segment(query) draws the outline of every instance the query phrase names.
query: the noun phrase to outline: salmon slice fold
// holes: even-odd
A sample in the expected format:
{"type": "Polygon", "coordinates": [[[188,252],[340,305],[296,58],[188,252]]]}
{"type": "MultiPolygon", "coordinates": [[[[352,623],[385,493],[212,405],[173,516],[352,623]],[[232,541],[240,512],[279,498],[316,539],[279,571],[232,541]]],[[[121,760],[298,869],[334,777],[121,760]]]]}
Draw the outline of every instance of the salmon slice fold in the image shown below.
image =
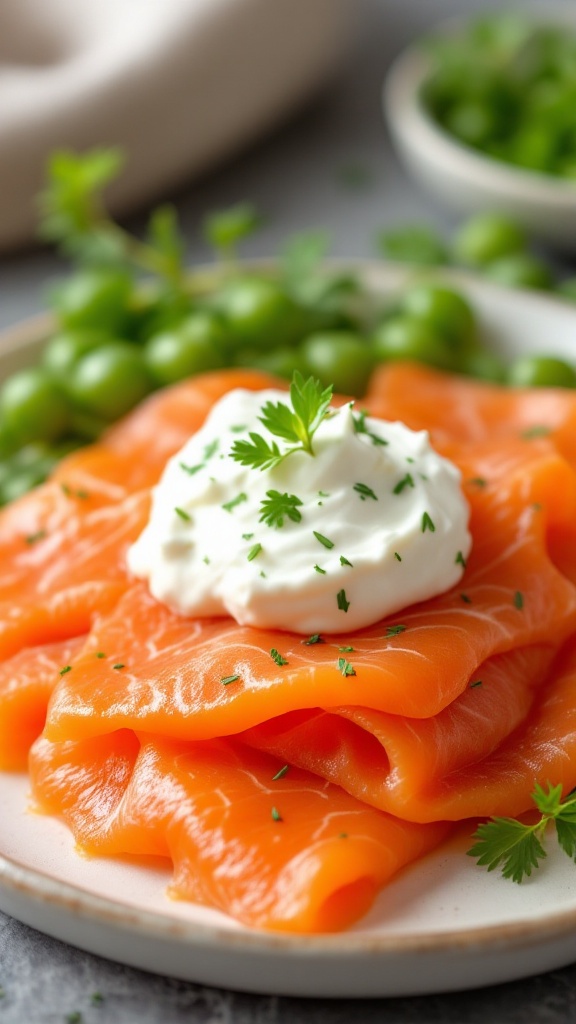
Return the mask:
{"type": "Polygon", "coordinates": [[[513,392],[414,367],[394,366],[377,375],[362,407],[430,433],[437,449],[458,464],[471,510],[473,549],[458,587],[363,630],[327,635],[310,644],[299,634],[242,627],[226,618],[185,619],[153,600],[144,584],[127,578],[125,552],[146,519],[150,489],[167,459],[199,427],[214,401],[233,386],[259,388],[278,385],[263,375],[235,371],[207,376],[158,394],[110,431],[100,444],[68,458],[50,483],[0,514],[0,677],[0,739],[19,730],[19,740],[6,740],[5,762],[16,766],[46,717],[45,733],[32,747],[31,774],[35,799],[44,812],[64,817],[82,850],[95,855],[164,856],[174,863],[173,895],[220,908],[252,927],[323,932],[347,926],[367,909],[379,888],[399,869],[439,843],[455,819],[524,812],[536,781],[576,786],[576,402],[570,392],[513,392]],[[277,666],[271,649],[279,651],[288,664],[277,666]],[[342,651],[352,671],[342,672],[342,651]]]}
{"type": "Polygon", "coordinates": [[[300,932],[329,932],[349,926],[368,910],[380,888],[403,867],[437,845],[449,831],[447,824],[415,825],[374,810],[335,787],[303,771],[291,768],[282,778],[273,780],[282,766],[276,759],[228,740],[187,744],[132,734],[127,730],[93,740],[52,744],[43,738],[35,745],[31,757],[32,792],[40,810],[65,819],[84,853],[103,855],[169,856],[175,866],[171,892],[174,897],[219,908],[251,927],[300,932]]]}

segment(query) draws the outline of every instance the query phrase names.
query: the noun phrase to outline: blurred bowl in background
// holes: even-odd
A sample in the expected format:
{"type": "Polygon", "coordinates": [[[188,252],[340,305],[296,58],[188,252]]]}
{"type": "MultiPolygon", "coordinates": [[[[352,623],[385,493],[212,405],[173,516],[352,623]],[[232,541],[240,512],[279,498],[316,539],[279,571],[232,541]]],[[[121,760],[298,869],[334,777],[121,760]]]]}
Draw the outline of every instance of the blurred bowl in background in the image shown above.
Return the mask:
{"type": "MultiPolygon", "coordinates": [[[[422,101],[422,90],[431,72],[431,59],[423,47],[423,38],[412,44],[399,55],[389,69],[383,88],[383,107],[391,138],[401,160],[415,180],[448,206],[461,213],[471,213],[487,210],[503,212],[524,226],[534,237],[567,250],[576,251],[576,182],[514,166],[492,158],[460,142],[435,122],[422,101]]],[[[539,8],[538,22],[566,21],[576,33],[576,7],[539,8]]],[[[461,31],[471,19],[452,19],[429,33],[461,31]]]]}

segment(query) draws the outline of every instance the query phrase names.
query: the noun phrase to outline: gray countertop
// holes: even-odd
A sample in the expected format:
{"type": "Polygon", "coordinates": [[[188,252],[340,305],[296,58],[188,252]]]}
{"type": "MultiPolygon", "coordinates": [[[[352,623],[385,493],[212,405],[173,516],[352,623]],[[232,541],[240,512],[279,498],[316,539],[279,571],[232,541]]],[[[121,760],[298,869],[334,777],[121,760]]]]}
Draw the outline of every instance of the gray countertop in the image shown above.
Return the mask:
{"type": "MultiPolygon", "coordinates": [[[[390,59],[413,35],[431,23],[453,13],[501,6],[479,0],[354,0],[359,11],[359,35],[349,61],[337,80],[312,105],[235,161],[172,197],[181,215],[189,245],[189,260],[198,263],[208,256],[197,231],[204,212],[248,198],[255,202],[267,219],[261,232],[246,248],[246,255],[260,256],[273,254],[288,234],[315,226],[327,226],[332,234],[334,255],[367,257],[376,255],[375,240],[377,229],[408,221],[429,221],[447,233],[456,221],[411,184],[393,155],[382,122],[380,107],[381,78],[390,59]],[[362,188],[344,183],[348,169],[355,167],[363,170],[362,188]]],[[[153,1024],[346,1024],[354,1019],[369,1024],[514,1024],[565,1024],[576,1019],[576,965],[524,981],[466,993],[357,1002],[259,997],[207,988],[139,972],[71,948],[0,914],[0,1024],[29,1024],[66,1021],[69,1014],[82,1013],[82,1024],[153,1024]],[[90,1004],[94,991],[104,996],[99,1006],[90,1004]]],[[[57,257],[48,251],[31,251],[0,259],[0,328],[41,310],[46,283],[65,271],[57,257]]]]}

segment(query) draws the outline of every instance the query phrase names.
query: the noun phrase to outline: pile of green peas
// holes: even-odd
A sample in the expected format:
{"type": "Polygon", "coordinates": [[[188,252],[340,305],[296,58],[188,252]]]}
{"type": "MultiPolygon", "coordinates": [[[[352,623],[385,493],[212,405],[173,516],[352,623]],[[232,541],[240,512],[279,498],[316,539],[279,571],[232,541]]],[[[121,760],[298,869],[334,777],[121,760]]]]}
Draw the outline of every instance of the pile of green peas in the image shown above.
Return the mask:
{"type": "Polygon", "coordinates": [[[156,389],[196,374],[229,366],[251,366],[289,379],[297,369],[344,393],[362,396],[376,365],[397,359],[411,359],[446,370],[511,384],[576,386],[576,371],[565,362],[548,357],[527,357],[508,366],[482,347],[473,310],[466,298],[453,288],[423,281],[410,285],[387,306],[367,314],[368,297],[358,293],[355,312],[322,303],[298,301],[281,279],[253,272],[224,277],[204,294],[175,303],[141,289],[130,275],[115,270],[84,269],[71,276],[53,300],[59,328],[47,342],[39,364],[14,374],[0,387],[0,503],[9,502],[42,481],[65,453],[98,437],[102,431],[156,389]]]}
{"type": "Polygon", "coordinates": [[[422,90],[422,102],[436,122],[460,142],[496,159],[518,167],[568,180],[576,180],[576,33],[559,24],[537,24],[520,13],[486,15],[466,25],[462,31],[429,42],[433,69],[422,90]]]}

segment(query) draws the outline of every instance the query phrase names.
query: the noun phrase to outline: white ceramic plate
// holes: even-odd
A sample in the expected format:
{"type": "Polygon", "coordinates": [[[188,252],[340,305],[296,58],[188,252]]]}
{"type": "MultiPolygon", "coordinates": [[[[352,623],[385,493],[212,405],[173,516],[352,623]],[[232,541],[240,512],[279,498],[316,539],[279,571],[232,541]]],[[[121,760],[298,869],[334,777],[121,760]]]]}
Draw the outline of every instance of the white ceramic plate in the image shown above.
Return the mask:
{"type": "MultiPolygon", "coordinates": [[[[416,180],[450,207],[462,213],[472,213],[485,210],[500,211],[516,219],[537,237],[573,251],[576,237],[576,183],[512,166],[489,157],[463,144],[443,129],[429,116],[420,99],[420,90],[429,73],[430,64],[421,41],[411,45],[396,58],[387,74],[383,92],[384,111],[392,139],[403,162],[416,180]]],[[[573,34],[576,30],[576,11],[573,5],[549,3],[538,3],[527,6],[536,21],[565,23],[573,34]]],[[[427,33],[461,31],[470,18],[453,18],[427,33]]]]}
{"type": "MultiPolygon", "coordinates": [[[[207,984],[255,992],[306,996],[363,997],[410,995],[467,988],[511,980],[561,966],[576,959],[576,868],[551,842],[548,860],[533,878],[519,887],[479,868],[464,854],[471,840],[465,831],[401,874],[382,892],[369,914],[349,932],[335,936],[304,937],[249,931],[217,912],[167,899],[164,892],[170,869],[163,861],[137,865],[127,860],[85,859],[76,854],[69,831],[59,822],[27,812],[27,779],[21,775],[0,775],[0,909],[46,933],[90,951],[141,968],[207,984]]],[[[439,275],[453,279],[473,300],[485,335],[493,347],[509,353],[550,351],[572,359],[576,353],[576,306],[532,293],[508,291],[462,274],[439,275]]],[[[39,321],[7,335],[0,347],[0,378],[35,355],[47,322],[39,321]]],[[[361,266],[367,281],[380,293],[391,294],[408,278],[422,272],[397,267],[367,264],[361,266]]]]}

